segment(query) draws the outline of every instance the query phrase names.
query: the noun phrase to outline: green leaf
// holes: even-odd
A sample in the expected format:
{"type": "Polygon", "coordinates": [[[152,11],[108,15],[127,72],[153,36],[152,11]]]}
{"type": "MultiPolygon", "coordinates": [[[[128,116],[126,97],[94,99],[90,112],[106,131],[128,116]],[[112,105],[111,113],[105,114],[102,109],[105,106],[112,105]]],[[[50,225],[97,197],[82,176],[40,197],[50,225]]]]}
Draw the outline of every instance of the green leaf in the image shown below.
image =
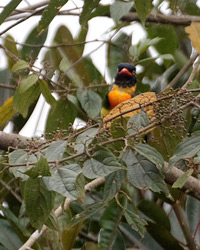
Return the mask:
{"type": "Polygon", "coordinates": [[[54,132],[58,129],[63,130],[61,129],[65,129],[69,126],[72,125],[77,115],[77,109],[75,105],[71,102],[68,100],[59,100],[58,102],[57,100],[55,107],[53,107],[51,108],[47,119],[46,128],[46,133],[50,133],[54,131],[54,132]]]}
{"type": "MultiPolygon", "coordinates": [[[[14,39],[11,35],[7,35],[5,40],[4,43],[5,48],[12,54],[16,56],[17,58],[19,55],[19,53],[14,39]]],[[[6,55],[8,62],[8,69],[11,70],[13,66],[16,62],[16,60],[11,56],[6,53],[6,55]]]]}
{"type": "Polygon", "coordinates": [[[123,2],[117,1],[113,3],[110,7],[110,12],[111,18],[112,18],[117,22],[119,21],[121,17],[127,14],[133,5],[134,4],[131,0],[131,2],[123,2]]]}
{"type": "Polygon", "coordinates": [[[3,9],[3,10],[0,15],[0,26],[4,21],[16,8],[20,3],[22,0],[13,0],[9,2],[3,9]]]}
{"type": "MultiPolygon", "coordinates": [[[[110,204],[106,209],[101,217],[100,221],[101,229],[99,236],[99,245],[100,249],[104,249],[106,250],[111,249],[111,247],[115,240],[117,236],[118,231],[117,228],[122,218],[124,208],[118,205],[116,201],[114,199],[114,201],[110,203],[110,204]]],[[[120,196],[119,199],[120,204],[123,206],[125,205],[127,201],[125,197],[124,196],[120,196]]]]}
{"type": "Polygon", "coordinates": [[[187,181],[188,179],[192,174],[194,170],[192,169],[187,170],[184,174],[183,174],[173,183],[172,188],[182,188],[187,181]]]}
{"type": "Polygon", "coordinates": [[[13,100],[13,104],[14,110],[22,114],[24,118],[27,116],[29,107],[39,96],[40,92],[39,85],[37,81],[39,77],[33,74],[31,75],[30,75],[20,83],[19,87],[16,89],[13,100]]]}
{"type": "Polygon", "coordinates": [[[121,185],[124,180],[126,175],[126,171],[124,170],[120,170],[112,173],[107,176],[106,176],[105,180],[104,193],[104,200],[111,200],[116,194],[120,189],[121,187],[121,185]]]}
{"type": "Polygon", "coordinates": [[[186,209],[187,219],[191,234],[193,235],[198,225],[199,221],[197,219],[199,215],[200,211],[200,201],[195,198],[192,197],[188,195],[187,197],[186,204],[186,209]]]}
{"type": "Polygon", "coordinates": [[[152,2],[152,0],[140,1],[142,0],[136,0],[134,1],[136,10],[139,17],[143,25],[144,25],[146,18],[150,13],[153,7],[152,2]]]}
{"type": "Polygon", "coordinates": [[[169,163],[169,167],[172,166],[179,161],[183,159],[191,158],[197,155],[200,151],[200,131],[197,131],[191,134],[193,135],[190,137],[186,137],[184,141],[177,146],[175,153],[170,159],[169,163]]]}
{"type": "Polygon", "coordinates": [[[9,164],[27,164],[27,166],[21,166],[9,168],[9,170],[16,178],[19,177],[23,179],[23,180],[27,180],[28,178],[28,176],[23,173],[27,170],[28,170],[28,163],[31,162],[37,162],[37,159],[35,155],[33,154],[29,154],[25,151],[21,149],[18,149],[9,154],[9,164]]]}
{"type": "Polygon", "coordinates": [[[65,250],[70,250],[72,249],[78,235],[81,230],[82,226],[82,222],[77,224],[72,227],[68,227],[68,228],[63,230],[62,233],[62,242],[64,249],[65,250]]]}
{"type": "Polygon", "coordinates": [[[71,222],[71,226],[73,226],[80,222],[92,217],[93,215],[97,213],[101,210],[102,210],[102,209],[104,205],[102,201],[97,201],[99,202],[96,202],[92,204],[85,206],[84,210],[81,213],[77,214],[72,218],[71,222]]]}
{"type": "Polygon", "coordinates": [[[34,178],[36,179],[29,178],[26,182],[24,188],[24,193],[23,191],[26,210],[26,212],[29,218],[32,225],[37,228],[41,229],[42,225],[43,225],[50,214],[50,213],[53,208],[53,196],[52,192],[48,191],[41,178],[34,178]]]}
{"type": "Polygon", "coordinates": [[[80,249],[83,250],[100,250],[97,244],[96,244],[92,242],[88,242],[90,241],[86,242],[82,248],[80,249]]]}
{"type": "Polygon", "coordinates": [[[36,60],[40,51],[41,50],[44,43],[47,37],[47,30],[45,31],[39,36],[38,35],[37,27],[34,27],[30,32],[28,35],[28,36],[25,41],[23,47],[22,45],[21,53],[22,59],[27,60],[25,61],[29,61],[32,63],[36,60]],[[38,46],[34,46],[35,45],[39,45],[38,46]],[[29,46],[25,45],[28,44],[29,46]],[[32,46],[30,45],[34,45],[32,46]]]}
{"type": "Polygon", "coordinates": [[[108,61],[108,65],[109,73],[113,79],[116,74],[117,66],[119,62],[129,62],[129,48],[131,45],[132,36],[127,35],[126,33],[120,32],[120,33],[116,38],[116,39],[111,41],[113,42],[109,44],[108,47],[108,58],[107,56],[108,61]]]}
{"type": "Polygon", "coordinates": [[[85,151],[89,145],[96,136],[99,130],[99,128],[91,128],[82,133],[77,136],[74,148],[77,153],[81,153],[85,151]]]}
{"type": "Polygon", "coordinates": [[[14,250],[19,249],[22,245],[23,243],[17,235],[9,222],[3,219],[0,219],[0,241],[3,246],[5,246],[5,250],[14,250]]]}
{"type": "Polygon", "coordinates": [[[51,212],[47,219],[45,220],[44,224],[49,228],[53,230],[58,230],[57,219],[54,212],[51,212]]]}
{"type": "Polygon", "coordinates": [[[20,60],[16,62],[13,66],[11,70],[14,72],[15,72],[22,69],[29,67],[29,65],[26,61],[22,60],[20,60]]]}
{"type": "Polygon", "coordinates": [[[63,155],[65,151],[67,142],[62,140],[58,140],[60,141],[56,141],[52,142],[45,152],[45,158],[49,161],[60,161],[58,160],[62,159],[63,155]]]}
{"type": "MultiPolygon", "coordinates": [[[[30,236],[30,233],[26,227],[25,223],[23,223],[23,220],[19,220],[21,219],[17,217],[11,210],[11,209],[4,206],[1,206],[1,211],[2,211],[5,218],[7,218],[7,219],[11,224],[12,222],[13,227],[18,233],[18,235],[20,235],[19,232],[28,237],[30,236]],[[16,229],[17,227],[17,231],[16,229]]],[[[1,239],[0,241],[1,243],[1,239]]]]}
{"type": "Polygon", "coordinates": [[[145,111],[141,111],[141,112],[132,116],[128,121],[127,126],[127,130],[128,134],[133,134],[139,130],[140,129],[145,127],[149,125],[149,120],[148,115],[145,111]]]}
{"type": "Polygon", "coordinates": [[[90,159],[85,161],[83,165],[83,173],[87,178],[91,179],[103,176],[106,176],[115,171],[122,169],[122,168],[117,160],[112,153],[106,151],[100,150],[93,155],[93,158],[90,159]]]}
{"type": "Polygon", "coordinates": [[[48,26],[57,14],[63,5],[67,3],[69,1],[67,0],[50,0],[49,4],[48,5],[44,11],[41,19],[39,23],[37,28],[38,32],[40,32],[47,28],[48,26]]]}
{"type": "Polygon", "coordinates": [[[78,99],[80,102],[83,109],[88,115],[88,116],[93,118],[99,115],[101,109],[102,103],[102,101],[99,95],[93,91],[91,90],[83,90],[79,89],[77,92],[77,95],[78,99]]]}
{"type": "Polygon", "coordinates": [[[160,170],[161,169],[164,167],[164,160],[161,154],[153,147],[152,147],[147,144],[137,144],[135,147],[135,149],[138,153],[142,155],[157,166],[160,170]]]}
{"type": "Polygon", "coordinates": [[[101,0],[86,0],[88,1],[84,1],[84,4],[83,9],[81,13],[79,21],[81,25],[88,21],[92,11],[93,11],[93,9],[97,7],[100,1],[101,0]]]}
{"type": "Polygon", "coordinates": [[[23,173],[25,174],[32,178],[37,178],[39,176],[50,176],[51,174],[49,170],[49,166],[46,158],[41,158],[35,165],[35,166],[23,173]]]}
{"type": "Polygon", "coordinates": [[[165,211],[158,205],[153,201],[147,200],[142,200],[139,204],[137,208],[143,213],[155,222],[160,225],[163,226],[169,231],[171,230],[170,222],[168,217],[165,211]]]}
{"type": "Polygon", "coordinates": [[[140,189],[150,189],[154,192],[164,192],[168,196],[169,192],[165,183],[160,173],[160,172],[155,165],[151,162],[150,162],[145,158],[141,155],[140,155],[136,157],[132,150],[128,149],[125,153],[123,157],[123,160],[126,164],[128,168],[128,174],[127,176],[130,183],[134,186],[140,189]]]}
{"type": "Polygon", "coordinates": [[[178,242],[171,234],[167,229],[160,225],[156,224],[153,223],[149,221],[147,227],[147,229],[150,234],[164,249],[169,250],[173,249],[174,250],[183,250],[183,249],[178,243],[178,242]]]}
{"type": "Polygon", "coordinates": [[[170,54],[174,55],[176,50],[178,49],[178,39],[177,34],[174,27],[170,25],[154,25],[153,27],[149,27],[147,30],[149,37],[152,39],[156,37],[162,38],[158,43],[154,44],[154,46],[159,53],[162,54],[170,54]]]}
{"type": "Polygon", "coordinates": [[[124,211],[124,215],[127,221],[132,228],[136,231],[142,236],[144,236],[145,232],[146,232],[145,225],[147,224],[145,220],[139,217],[139,216],[133,209],[131,210],[127,208],[125,208],[124,211]]]}
{"type": "Polygon", "coordinates": [[[82,57],[81,49],[80,51],[77,47],[78,46],[71,46],[76,43],[77,43],[77,41],[73,39],[73,37],[71,33],[68,28],[64,26],[60,26],[57,31],[55,35],[54,40],[55,44],[63,44],[67,45],[65,47],[61,47],[55,52],[57,52],[57,56],[59,59],[59,54],[63,59],[60,63],[60,67],[59,67],[70,80],[70,84],[74,84],[76,87],[80,87],[89,85],[92,79],[90,78],[88,70],[84,62],[84,60],[80,62],[80,57],[82,57]]]}
{"type": "Polygon", "coordinates": [[[71,165],[67,165],[60,167],[53,172],[52,173],[51,177],[43,177],[43,180],[48,189],[56,192],[64,196],[64,197],[68,197],[73,200],[76,200],[78,196],[78,194],[76,188],[76,181],[77,177],[81,172],[82,171],[79,165],[77,164],[69,164],[71,165]]]}
{"type": "Polygon", "coordinates": [[[0,105],[0,126],[2,126],[3,125],[13,117],[15,113],[13,109],[13,97],[11,97],[7,99],[1,107],[0,105]]]}
{"type": "Polygon", "coordinates": [[[41,92],[43,95],[47,103],[53,106],[57,105],[56,104],[56,100],[51,93],[46,81],[42,80],[38,80],[40,87],[41,92]]]}

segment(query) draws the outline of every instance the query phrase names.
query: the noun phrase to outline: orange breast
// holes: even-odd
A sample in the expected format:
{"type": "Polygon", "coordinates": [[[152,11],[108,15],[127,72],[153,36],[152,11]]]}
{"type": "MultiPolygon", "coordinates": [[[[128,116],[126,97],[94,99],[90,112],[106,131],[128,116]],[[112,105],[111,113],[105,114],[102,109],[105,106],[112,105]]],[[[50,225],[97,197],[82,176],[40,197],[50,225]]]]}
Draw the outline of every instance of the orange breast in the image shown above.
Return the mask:
{"type": "Polygon", "coordinates": [[[119,104],[120,104],[120,103],[132,98],[130,94],[123,92],[121,92],[114,90],[112,92],[111,90],[108,94],[108,97],[110,105],[111,110],[112,109],[119,104]]]}

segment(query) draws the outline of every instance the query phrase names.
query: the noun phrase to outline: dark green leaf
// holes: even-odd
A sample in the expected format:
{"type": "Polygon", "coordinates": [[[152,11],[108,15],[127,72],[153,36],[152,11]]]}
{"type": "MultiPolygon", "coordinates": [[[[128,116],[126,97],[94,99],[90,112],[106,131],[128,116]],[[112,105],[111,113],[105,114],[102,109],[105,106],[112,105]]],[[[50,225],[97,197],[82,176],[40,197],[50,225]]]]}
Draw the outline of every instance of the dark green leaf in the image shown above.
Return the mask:
{"type": "Polygon", "coordinates": [[[174,54],[178,47],[178,40],[177,35],[173,26],[167,25],[157,25],[147,29],[147,31],[149,35],[150,38],[152,39],[156,37],[162,38],[158,43],[154,44],[155,47],[160,54],[174,54]]]}
{"type": "Polygon", "coordinates": [[[127,14],[133,5],[134,4],[131,0],[131,2],[125,2],[117,1],[113,3],[110,7],[110,12],[111,18],[112,18],[117,22],[119,21],[121,17],[127,14]]]}
{"type": "Polygon", "coordinates": [[[138,206],[138,209],[155,222],[160,225],[165,227],[169,232],[171,228],[170,226],[170,222],[168,217],[165,211],[153,201],[145,200],[144,200],[140,202],[138,206]]]}
{"type": "Polygon", "coordinates": [[[16,90],[14,95],[13,104],[14,110],[20,113],[25,117],[27,116],[30,105],[39,97],[40,91],[39,85],[37,81],[39,77],[33,74],[31,75],[29,75],[26,79],[22,80],[22,81],[19,86],[16,90]]]}
{"type": "Polygon", "coordinates": [[[56,141],[52,142],[45,152],[45,156],[48,161],[57,161],[61,159],[62,159],[63,155],[63,154],[65,151],[67,142],[62,140],[58,141],[56,141]]]}
{"type": "Polygon", "coordinates": [[[97,7],[100,1],[101,0],[86,0],[88,1],[84,1],[84,4],[83,9],[81,13],[79,21],[81,25],[88,21],[91,13],[93,10],[93,9],[97,7]]]}
{"type": "Polygon", "coordinates": [[[79,89],[77,92],[77,95],[78,99],[80,102],[83,109],[88,115],[88,116],[93,118],[99,115],[101,109],[102,103],[102,101],[99,95],[93,91],[91,90],[83,90],[79,89]]]}
{"type": "Polygon", "coordinates": [[[52,173],[51,177],[43,177],[44,182],[48,189],[56,192],[66,197],[68,197],[73,200],[77,199],[78,198],[78,194],[76,188],[76,180],[77,176],[81,173],[81,169],[79,165],[77,164],[69,164],[71,165],[67,165],[60,167],[52,173]]]}
{"type": "Polygon", "coordinates": [[[16,8],[20,3],[22,0],[13,0],[9,2],[3,9],[3,10],[0,15],[0,26],[4,21],[16,8]]]}
{"type": "Polygon", "coordinates": [[[26,182],[24,188],[24,197],[26,209],[26,213],[28,214],[31,224],[35,227],[41,229],[42,225],[43,225],[50,214],[50,213],[53,208],[53,197],[52,192],[48,191],[44,184],[43,183],[41,178],[37,178],[35,179],[29,178],[26,182]]]}
{"type": "Polygon", "coordinates": [[[125,170],[120,170],[118,171],[114,171],[116,172],[112,173],[106,177],[104,191],[104,200],[111,200],[116,194],[119,190],[121,186],[121,185],[125,178],[126,172],[125,170]]]}
{"type": "Polygon", "coordinates": [[[100,177],[104,177],[115,171],[118,171],[120,168],[114,165],[115,166],[112,166],[106,165],[92,158],[90,159],[85,161],[83,167],[83,173],[87,178],[92,179],[100,177]]]}
{"type": "Polygon", "coordinates": [[[199,220],[197,220],[198,217],[200,213],[200,201],[195,198],[191,197],[192,196],[187,196],[186,205],[186,209],[187,219],[191,234],[193,235],[195,231],[198,226],[199,220]]]}
{"type": "Polygon", "coordinates": [[[92,216],[98,212],[102,209],[104,205],[102,201],[99,201],[93,204],[87,205],[81,213],[77,214],[72,218],[71,225],[73,226],[80,222],[92,217],[92,216]]]}
{"type": "Polygon", "coordinates": [[[58,129],[62,130],[63,129],[67,129],[68,126],[72,125],[76,117],[77,113],[77,109],[73,103],[67,100],[59,100],[54,107],[51,108],[47,119],[46,128],[46,133],[50,133],[54,131],[54,132],[58,129]]]}
{"type": "Polygon", "coordinates": [[[53,230],[58,230],[57,221],[57,219],[54,213],[55,212],[51,212],[47,219],[45,220],[44,224],[49,228],[53,230]]]}
{"type": "Polygon", "coordinates": [[[140,233],[141,236],[144,236],[146,229],[145,230],[145,225],[147,224],[145,220],[139,217],[139,216],[133,209],[131,210],[127,208],[125,208],[124,211],[124,215],[127,221],[132,228],[139,233],[140,233]]]}
{"type": "Polygon", "coordinates": [[[103,176],[106,176],[115,171],[122,169],[118,161],[114,156],[113,154],[107,151],[102,150],[98,150],[93,156],[94,157],[84,162],[83,169],[83,173],[86,177],[91,179],[103,176]]]}
{"type": "Polygon", "coordinates": [[[81,87],[84,85],[89,85],[92,79],[90,79],[87,68],[84,63],[84,62],[79,60],[82,55],[80,50],[75,46],[71,46],[75,43],[77,43],[73,38],[71,33],[68,28],[64,26],[60,26],[56,32],[54,40],[55,44],[63,44],[67,45],[64,47],[60,47],[57,51],[58,57],[59,55],[63,58],[60,63],[59,67],[70,80],[70,83],[72,83],[77,87],[81,87]],[[80,61],[77,63],[75,62],[80,61]]]}
{"type": "Polygon", "coordinates": [[[47,103],[48,103],[53,106],[57,105],[56,104],[56,100],[51,93],[46,81],[42,80],[38,80],[40,87],[41,92],[43,95],[47,103]]]}
{"type": "Polygon", "coordinates": [[[5,246],[5,250],[15,250],[19,249],[22,245],[23,243],[17,235],[13,229],[9,222],[3,219],[0,219],[0,241],[3,246],[5,246]]]}
{"type": "Polygon", "coordinates": [[[136,0],[134,1],[136,10],[139,17],[142,23],[144,24],[147,16],[149,15],[153,7],[152,2],[152,0],[140,1],[142,0],[136,0]]]}
{"type": "MultiPolygon", "coordinates": [[[[30,236],[30,233],[23,222],[23,220],[20,220],[11,210],[11,209],[4,206],[2,206],[1,209],[4,215],[9,221],[10,222],[11,222],[13,226],[14,224],[15,229],[16,228],[18,229],[15,231],[19,231],[18,230],[24,235],[28,237],[30,236]]],[[[20,235],[19,233],[18,235],[20,235]]],[[[0,241],[1,243],[1,239],[0,241]]]]}
{"type": "Polygon", "coordinates": [[[194,170],[192,169],[187,170],[184,174],[183,174],[173,183],[172,188],[182,188],[187,181],[188,179],[192,174],[194,170]]]}
{"type": "Polygon", "coordinates": [[[23,174],[27,169],[28,171],[28,162],[37,162],[37,159],[35,155],[33,154],[29,154],[25,151],[21,149],[18,149],[9,154],[9,163],[12,164],[21,164],[19,163],[25,164],[23,163],[27,164],[27,166],[15,167],[10,168],[9,170],[15,177],[19,177],[23,179],[24,180],[25,180],[29,177],[27,175],[23,174]]]}
{"type": "Polygon", "coordinates": [[[136,245],[139,249],[146,250],[152,250],[156,249],[159,250],[163,250],[163,249],[148,233],[147,231],[144,236],[143,238],[139,233],[132,229],[130,225],[124,222],[121,222],[119,226],[120,230],[126,238],[128,241],[132,242],[132,244],[136,245]]]}
{"type": "Polygon", "coordinates": [[[29,33],[24,45],[22,46],[21,53],[22,59],[26,60],[27,61],[31,61],[31,63],[36,60],[41,49],[46,39],[47,35],[47,30],[45,31],[39,36],[38,35],[37,27],[34,27],[29,33]],[[39,45],[38,46],[34,46],[35,45],[39,45]],[[42,46],[39,46],[40,44],[42,46]],[[34,45],[32,46],[30,45],[34,45]],[[26,45],[27,44],[29,45],[26,45]]]}
{"type": "Polygon", "coordinates": [[[171,235],[169,231],[162,226],[160,225],[149,222],[148,221],[147,229],[150,234],[165,250],[169,250],[173,249],[174,250],[183,250],[183,248],[179,245],[177,240],[171,235]]]}
{"type": "MultiPolygon", "coordinates": [[[[19,53],[14,39],[11,35],[7,35],[6,38],[5,43],[4,41],[4,45],[9,52],[17,57],[19,56],[19,53]]],[[[9,56],[6,52],[6,56],[8,61],[8,68],[11,70],[13,66],[16,62],[16,60],[11,56],[9,56]]]]}
{"type": "Polygon", "coordinates": [[[82,133],[77,136],[75,145],[74,149],[75,149],[77,153],[81,153],[85,151],[86,150],[88,146],[96,136],[99,130],[99,128],[91,128],[82,133]]]}
{"type": "Polygon", "coordinates": [[[119,201],[122,206],[119,206],[115,200],[112,202],[110,204],[106,209],[103,214],[100,220],[101,229],[99,237],[99,243],[100,249],[104,249],[107,250],[111,249],[112,246],[115,241],[118,232],[117,228],[120,222],[123,215],[123,206],[125,205],[127,201],[125,197],[123,196],[121,197],[119,197],[119,201]]]}
{"type": "Polygon", "coordinates": [[[123,62],[129,62],[129,48],[131,45],[132,36],[128,36],[126,33],[122,33],[122,31],[117,37],[115,40],[112,40],[112,44],[111,42],[108,46],[108,66],[109,72],[112,78],[116,75],[116,71],[118,63],[123,62]]]}
{"type": "Polygon", "coordinates": [[[186,137],[184,141],[177,146],[175,153],[170,159],[169,163],[169,167],[172,166],[180,160],[195,157],[193,156],[197,155],[200,150],[200,131],[197,131],[193,133],[191,137],[186,137]]]}
{"type": "Polygon", "coordinates": [[[155,192],[164,192],[168,196],[169,192],[165,183],[161,175],[159,170],[157,169],[156,165],[149,161],[141,155],[140,155],[136,157],[132,150],[131,150],[127,149],[123,157],[123,159],[126,164],[128,168],[128,179],[132,185],[140,189],[150,189],[155,192]]]}
{"type": "Polygon", "coordinates": [[[160,170],[161,169],[164,167],[164,160],[162,156],[156,149],[152,147],[147,144],[137,144],[135,147],[135,149],[138,153],[142,155],[157,166],[160,170]]]}
{"type": "Polygon", "coordinates": [[[129,119],[127,125],[127,130],[128,134],[133,134],[139,130],[140,129],[145,127],[149,125],[149,121],[148,114],[146,112],[142,111],[140,113],[136,114],[129,119]]]}
{"type": "Polygon", "coordinates": [[[35,166],[23,173],[25,174],[32,178],[37,178],[39,176],[49,176],[51,175],[49,170],[49,166],[46,158],[41,158],[35,165],[35,166]]]}
{"type": "Polygon", "coordinates": [[[48,5],[44,11],[41,19],[39,23],[37,28],[38,32],[44,31],[48,26],[57,14],[63,5],[67,3],[69,1],[67,0],[50,0],[49,4],[48,5]]]}

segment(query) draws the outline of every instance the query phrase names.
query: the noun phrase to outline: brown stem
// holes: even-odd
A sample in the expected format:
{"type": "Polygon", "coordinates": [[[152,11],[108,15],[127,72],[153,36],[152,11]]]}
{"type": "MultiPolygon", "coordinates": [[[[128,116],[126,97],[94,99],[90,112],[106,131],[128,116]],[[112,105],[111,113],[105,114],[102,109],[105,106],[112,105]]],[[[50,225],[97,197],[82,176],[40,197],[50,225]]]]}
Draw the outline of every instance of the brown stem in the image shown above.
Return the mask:
{"type": "Polygon", "coordinates": [[[181,228],[186,240],[188,248],[191,250],[197,250],[197,247],[194,241],[190,232],[187,224],[181,209],[179,202],[177,202],[171,206],[173,207],[173,208],[180,225],[181,228]]]}

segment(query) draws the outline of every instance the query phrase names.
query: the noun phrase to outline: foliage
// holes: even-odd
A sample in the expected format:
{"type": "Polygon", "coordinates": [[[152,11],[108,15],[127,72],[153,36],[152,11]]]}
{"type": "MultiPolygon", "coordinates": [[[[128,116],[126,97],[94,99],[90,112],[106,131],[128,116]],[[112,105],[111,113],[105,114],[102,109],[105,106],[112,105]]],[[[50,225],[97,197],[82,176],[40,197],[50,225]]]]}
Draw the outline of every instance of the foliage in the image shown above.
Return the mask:
{"type": "MultiPolygon", "coordinates": [[[[26,249],[23,245],[35,231],[33,242],[27,244],[35,249],[109,249],[121,250],[129,248],[152,249],[196,249],[200,244],[200,204],[198,191],[185,190],[185,184],[198,179],[200,158],[199,94],[199,60],[191,67],[196,57],[190,57],[192,46],[200,53],[199,42],[200,32],[199,23],[193,23],[185,29],[191,18],[198,21],[199,9],[194,1],[167,1],[173,16],[161,13],[162,0],[155,3],[150,0],[116,1],[110,5],[102,5],[100,0],[83,2],[83,8],[76,10],[80,18],[81,29],[75,38],[66,25],[58,26],[50,46],[45,46],[46,38],[51,31],[47,26],[57,18],[58,13],[69,16],[74,10],[63,13],[60,9],[67,4],[67,0],[50,0],[48,4],[36,9],[34,13],[41,14],[41,19],[29,33],[25,42],[19,47],[16,38],[8,34],[1,38],[1,48],[5,53],[7,60],[7,68],[0,71],[0,124],[2,131],[10,120],[13,125],[13,132],[19,133],[35,109],[39,96],[43,95],[50,108],[45,126],[45,133],[43,137],[24,142],[23,146],[19,143],[25,139],[20,136],[16,147],[11,144],[5,152],[0,136],[0,170],[0,197],[1,201],[0,230],[0,249],[26,249]],[[90,22],[101,15],[114,21],[110,39],[101,42],[106,45],[107,65],[111,78],[115,76],[117,64],[123,61],[134,63],[138,69],[137,80],[137,95],[146,92],[155,92],[158,98],[151,103],[145,102],[137,103],[131,111],[137,112],[131,118],[117,114],[109,120],[109,127],[100,117],[100,112],[105,95],[109,88],[101,74],[88,55],[84,54],[90,22]],[[124,28],[134,25],[131,21],[138,21],[146,33],[146,38],[132,45],[132,34],[128,35],[124,28]],[[181,169],[181,175],[172,182],[168,174],[168,170],[173,172],[174,167],[181,169]],[[86,124],[83,128],[76,129],[73,125],[78,117],[86,124]],[[148,105],[153,109],[151,118],[145,109],[148,105]],[[190,14],[182,21],[181,14],[190,14]],[[47,49],[42,52],[43,46],[47,49]],[[42,65],[39,69],[38,62],[42,65]]],[[[13,12],[21,1],[12,0],[0,14],[0,23],[6,22],[9,16],[17,13],[13,12]]]]}

